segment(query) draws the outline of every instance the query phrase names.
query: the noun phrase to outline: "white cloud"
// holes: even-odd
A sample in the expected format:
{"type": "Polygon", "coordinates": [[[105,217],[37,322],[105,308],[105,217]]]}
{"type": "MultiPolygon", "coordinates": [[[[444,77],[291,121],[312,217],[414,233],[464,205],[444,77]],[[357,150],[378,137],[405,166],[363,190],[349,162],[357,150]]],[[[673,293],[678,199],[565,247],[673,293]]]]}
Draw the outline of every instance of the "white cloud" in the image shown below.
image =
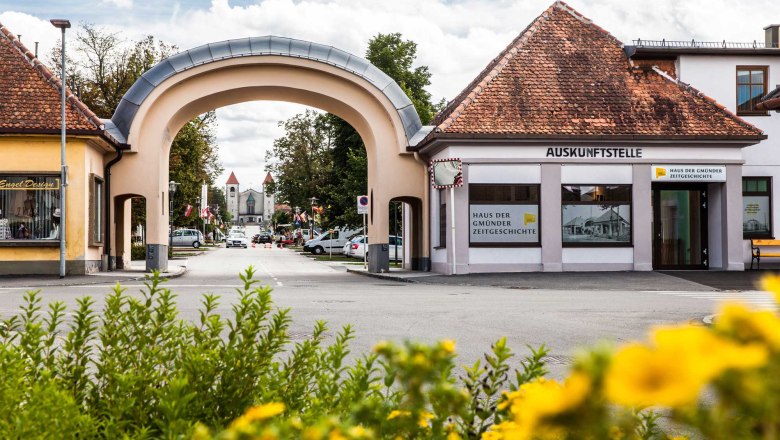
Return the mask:
{"type": "Polygon", "coordinates": [[[133,0],[102,0],[101,3],[106,4],[112,5],[122,9],[132,9],[133,5],[133,0]]]}

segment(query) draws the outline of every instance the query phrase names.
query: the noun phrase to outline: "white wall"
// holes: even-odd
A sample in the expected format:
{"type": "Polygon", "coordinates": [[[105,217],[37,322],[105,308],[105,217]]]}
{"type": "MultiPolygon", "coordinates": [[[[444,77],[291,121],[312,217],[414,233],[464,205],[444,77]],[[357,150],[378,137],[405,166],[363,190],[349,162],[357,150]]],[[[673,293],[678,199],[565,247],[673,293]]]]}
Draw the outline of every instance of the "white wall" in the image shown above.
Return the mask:
{"type": "MultiPolygon", "coordinates": [[[[736,66],[768,66],[768,92],[780,85],[780,56],[771,57],[763,56],[700,56],[689,55],[680,57],[678,75],[681,81],[688,83],[712,98],[736,114],[736,66]]],[[[746,121],[764,131],[769,138],[756,145],[743,149],[745,163],[743,167],[743,176],[773,176],[772,198],[773,208],[773,232],[776,237],[780,236],[780,184],[780,113],[770,111],[769,116],[740,116],[746,121]]],[[[746,258],[750,260],[749,253],[746,258]]]]}

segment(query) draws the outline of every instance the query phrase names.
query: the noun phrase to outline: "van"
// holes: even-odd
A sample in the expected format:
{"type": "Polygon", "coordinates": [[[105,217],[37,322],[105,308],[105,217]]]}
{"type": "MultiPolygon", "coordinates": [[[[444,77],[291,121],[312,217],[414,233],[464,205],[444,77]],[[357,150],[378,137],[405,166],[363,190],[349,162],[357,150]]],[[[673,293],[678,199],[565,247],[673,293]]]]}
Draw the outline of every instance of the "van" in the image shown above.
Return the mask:
{"type": "Polygon", "coordinates": [[[351,238],[362,231],[361,227],[356,229],[346,228],[337,228],[330,231],[326,231],[315,238],[307,241],[304,244],[303,250],[307,252],[311,252],[317,255],[328,253],[342,254],[344,246],[351,238]]]}
{"type": "Polygon", "coordinates": [[[191,229],[179,229],[172,232],[171,242],[172,246],[191,246],[194,248],[199,248],[204,241],[203,234],[199,230],[191,229]]]}

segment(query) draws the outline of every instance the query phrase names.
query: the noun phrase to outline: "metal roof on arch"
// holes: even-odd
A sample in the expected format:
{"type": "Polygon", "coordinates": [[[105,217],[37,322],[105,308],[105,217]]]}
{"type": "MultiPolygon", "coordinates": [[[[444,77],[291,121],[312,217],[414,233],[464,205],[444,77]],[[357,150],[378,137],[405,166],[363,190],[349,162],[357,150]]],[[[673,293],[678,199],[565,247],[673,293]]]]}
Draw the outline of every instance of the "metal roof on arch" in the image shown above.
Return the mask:
{"type": "Polygon", "coordinates": [[[411,101],[395,81],[367,60],[330,46],[301,40],[274,36],[265,36],[240,39],[211,43],[181,52],[163,60],[147,71],[136,81],[124,95],[110,121],[106,121],[106,129],[120,141],[126,143],[133,120],[140,106],[156,87],[164,81],[178,73],[211,62],[240,57],[270,55],[308,59],[328,64],[362,77],[383,93],[390,101],[396,110],[403,124],[407,141],[411,141],[414,136],[423,126],[411,101]]]}

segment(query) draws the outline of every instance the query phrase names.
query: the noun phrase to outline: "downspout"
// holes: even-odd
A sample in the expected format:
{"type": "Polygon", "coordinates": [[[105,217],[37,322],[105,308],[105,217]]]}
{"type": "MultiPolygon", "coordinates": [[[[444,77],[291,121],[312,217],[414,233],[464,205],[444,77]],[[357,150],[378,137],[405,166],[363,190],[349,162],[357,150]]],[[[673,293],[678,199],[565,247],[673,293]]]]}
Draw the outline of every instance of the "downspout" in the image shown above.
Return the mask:
{"type": "Polygon", "coordinates": [[[106,164],[104,168],[105,186],[104,202],[105,210],[105,245],[104,247],[107,258],[107,266],[106,271],[112,271],[112,266],[110,258],[111,244],[111,200],[110,183],[111,181],[110,168],[122,159],[124,150],[120,144],[114,144],[113,146],[117,154],[117,156],[106,164]]]}

